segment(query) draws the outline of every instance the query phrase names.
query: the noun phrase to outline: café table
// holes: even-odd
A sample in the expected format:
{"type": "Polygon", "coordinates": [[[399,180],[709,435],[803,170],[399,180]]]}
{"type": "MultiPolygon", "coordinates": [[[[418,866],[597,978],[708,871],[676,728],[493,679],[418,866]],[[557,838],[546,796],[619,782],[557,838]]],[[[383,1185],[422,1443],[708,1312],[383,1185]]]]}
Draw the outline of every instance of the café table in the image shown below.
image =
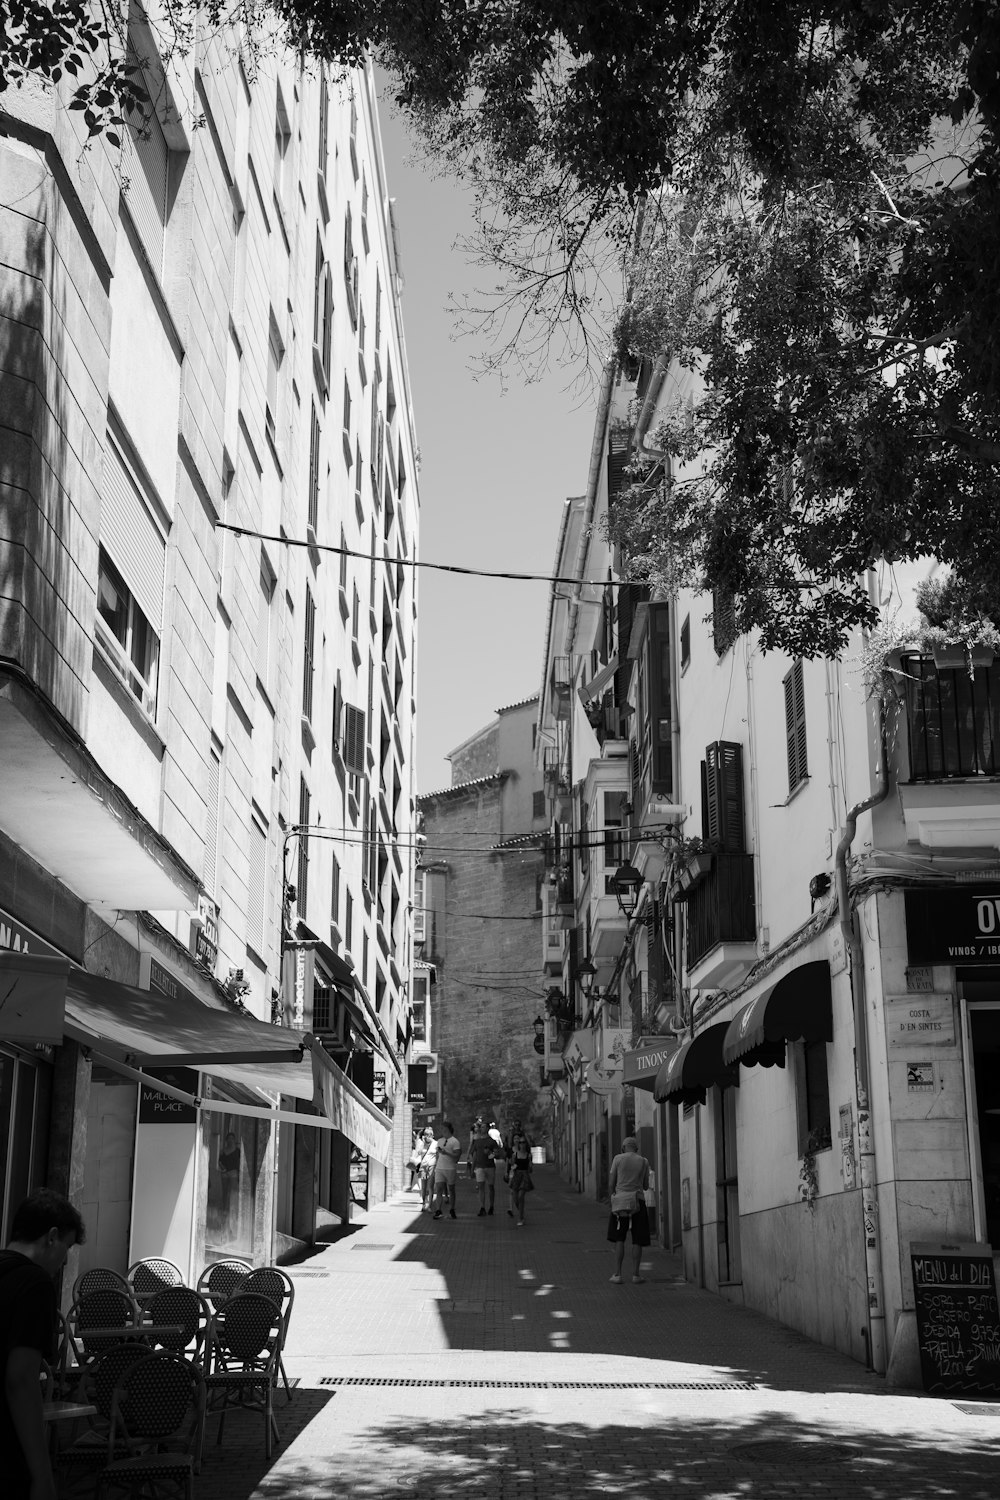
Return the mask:
{"type": "Polygon", "coordinates": [[[123,1342],[135,1339],[149,1339],[177,1335],[183,1332],[183,1324],[161,1324],[139,1323],[133,1325],[105,1327],[101,1326],[84,1328],[75,1330],[75,1339],[80,1340],[96,1338],[117,1340],[123,1342]]]}
{"type": "Polygon", "coordinates": [[[98,1414],[98,1406],[89,1403],[66,1400],[49,1400],[42,1403],[43,1420],[47,1422],[56,1422],[79,1419],[98,1414]]]}

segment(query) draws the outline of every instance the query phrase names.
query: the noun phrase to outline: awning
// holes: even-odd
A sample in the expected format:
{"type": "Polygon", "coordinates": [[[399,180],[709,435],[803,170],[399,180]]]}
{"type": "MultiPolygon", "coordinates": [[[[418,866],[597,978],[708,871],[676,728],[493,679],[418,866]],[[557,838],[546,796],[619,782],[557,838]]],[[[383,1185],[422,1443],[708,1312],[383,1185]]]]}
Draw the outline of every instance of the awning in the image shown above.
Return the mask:
{"type": "MultiPolygon", "coordinates": [[[[392,1123],[360,1093],[312,1035],[288,1028],[276,1027],[234,1010],[216,1009],[181,991],[172,996],[123,984],[84,971],[64,959],[0,952],[0,1000],[26,972],[37,985],[40,968],[46,968],[50,992],[64,996],[63,1034],[85,1046],[108,1063],[134,1069],[176,1066],[194,1067],[257,1089],[309,1101],[360,1148],[382,1161],[387,1160],[392,1123]]],[[[0,1007],[0,1037],[4,1030],[0,1007]]]]}
{"type": "Polygon", "coordinates": [[[376,1009],[372,1004],[363,986],[356,976],[352,976],[356,993],[362,1001],[369,1019],[377,1030],[380,1040],[379,1044],[381,1053],[394,1069],[398,1076],[402,1079],[402,1066],[396,1056],[391,1036],[380,1018],[376,1009]]]}
{"type": "Polygon", "coordinates": [[[611,659],[591,680],[579,689],[581,698],[586,702],[592,703],[602,695],[608,685],[612,680],[619,667],[619,660],[616,653],[611,659]]]}
{"type": "Polygon", "coordinates": [[[704,1103],[707,1088],[713,1086],[725,1087],[738,1083],[738,1069],[728,1066],[723,1059],[723,1043],[728,1028],[726,1022],[711,1026],[693,1038],[682,1043],[673,1054],[660,1068],[654,1088],[654,1099],[658,1102],[668,1101],[679,1104],[704,1103]]]}
{"type": "Polygon", "coordinates": [[[784,1066],[786,1042],[792,1040],[811,1042],[831,1042],[833,1037],[830,963],[823,959],[807,963],[792,970],[742,1008],[728,1025],[722,1053],[727,1064],[749,1066],[784,1066]]]}

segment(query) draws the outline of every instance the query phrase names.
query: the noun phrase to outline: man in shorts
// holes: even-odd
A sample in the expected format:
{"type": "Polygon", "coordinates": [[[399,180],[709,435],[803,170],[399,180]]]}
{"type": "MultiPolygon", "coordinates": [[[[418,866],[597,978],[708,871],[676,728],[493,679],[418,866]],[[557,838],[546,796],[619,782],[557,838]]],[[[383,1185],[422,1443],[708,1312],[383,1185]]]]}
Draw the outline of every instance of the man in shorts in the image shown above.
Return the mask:
{"type": "Polygon", "coordinates": [[[433,1217],[437,1219],[442,1217],[444,1200],[449,1203],[449,1218],[456,1219],[456,1195],[457,1167],[461,1152],[461,1145],[454,1133],[451,1121],[444,1121],[444,1134],[437,1142],[437,1151],[434,1182],[436,1207],[433,1217]]]}
{"type": "Polygon", "coordinates": [[[82,1217],[68,1200],[49,1190],[38,1190],[21,1203],[13,1217],[10,1243],[0,1254],[0,1483],[5,1500],[54,1500],[56,1495],[44,1422],[40,1379],[42,1360],[53,1361],[55,1350],[57,1301],[54,1280],[62,1269],[70,1249],[85,1239],[82,1217]]]}
{"type": "Polygon", "coordinates": [[[494,1215],[495,1204],[495,1182],[496,1174],[495,1157],[504,1155],[502,1144],[498,1146],[486,1129],[482,1121],[477,1121],[470,1143],[468,1159],[476,1180],[479,1203],[478,1216],[494,1215]],[[489,1205],[487,1210],[487,1192],[489,1205]]]}
{"type": "Polygon", "coordinates": [[[622,1284],[625,1243],[627,1236],[631,1233],[633,1266],[632,1283],[642,1283],[644,1279],[640,1273],[642,1250],[651,1244],[650,1226],[644,1191],[649,1185],[650,1172],[649,1163],[638,1151],[638,1142],[636,1136],[629,1136],[622,1141],[622,1151],[613,1158],[609,1174],[609,1190],[612,1202],[616,1194],[633,1193],[636,1200],[636,1208],[630,1213],[609,1213],[607,1240],[615,1245],[616,1259],[615,1272],[610,1279],[613,1284],[622,1284]]]}

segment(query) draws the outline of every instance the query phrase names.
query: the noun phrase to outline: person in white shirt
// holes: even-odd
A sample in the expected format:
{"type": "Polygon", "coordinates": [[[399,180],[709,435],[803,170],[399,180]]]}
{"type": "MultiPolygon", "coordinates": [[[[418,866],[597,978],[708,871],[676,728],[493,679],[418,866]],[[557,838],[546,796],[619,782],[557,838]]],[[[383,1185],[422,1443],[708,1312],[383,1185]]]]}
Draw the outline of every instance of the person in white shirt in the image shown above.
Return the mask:
{"type": "Polygon", "coordinates": [[[451,1121],[444,1121],[444,1134],[438,1141],[434,1172],[435,1197],[437,1205],[433,1217],[437,1219],[442,1217],[443,1204],[446,1200],[449,1204],[449,1218],[456,1219],[456,1195],[457,1165],[462,1153],[461,1143],[455,1135],[451,1121]]]}
{"type": "Polygon", "coordinates": [[[642,1283],[645,1279],[639,1274],[643,1248],[650,1246],[651,1239],[648,1212],[642,1191],[648,1187],[650,1171],[648,1160],[638,1153],[637,1137],[629,1136],[623,1140],[622,1151],[613,1158],[609,1174],[609,1189],[612,1205],[608,1226],[607,1240],[615,1245],[616,1259],[615,1273],[610,1279],[612,1283],[622,1284],[622,1273],[626,1237],[631,1233],[633,1266],[632,1283],[642,1283]],[[614,1207],[616,1196],[633,1194],[635,1207],[628,1211],[616,1211],[614,1207]]]}

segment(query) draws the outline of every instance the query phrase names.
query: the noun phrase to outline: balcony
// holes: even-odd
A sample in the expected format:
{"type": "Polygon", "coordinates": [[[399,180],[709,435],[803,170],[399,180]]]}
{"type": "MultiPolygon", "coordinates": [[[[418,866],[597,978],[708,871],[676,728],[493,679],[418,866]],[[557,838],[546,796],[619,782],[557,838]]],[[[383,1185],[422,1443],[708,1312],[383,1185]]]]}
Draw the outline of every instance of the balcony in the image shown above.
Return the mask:
{"type": "Polygon", "coordinates": [[[688,976],[691,987],[718,988],[741,978],[756,958],[756,925],[753,854],[721,851],[713,854],[711,868],[702,880],[691,889],[687,899],[688,921],[688,976]]]}
{"type": "Polygon", "coordinates": [[[909,783],[900,781],[898,788],[907,838],[927,848],[996,848],[1000,843],[1000,664],[980,665],[971,677],[966,667],[938,667],[930,656],[907,652],[900,661],[909,746],[909,783]]]}

